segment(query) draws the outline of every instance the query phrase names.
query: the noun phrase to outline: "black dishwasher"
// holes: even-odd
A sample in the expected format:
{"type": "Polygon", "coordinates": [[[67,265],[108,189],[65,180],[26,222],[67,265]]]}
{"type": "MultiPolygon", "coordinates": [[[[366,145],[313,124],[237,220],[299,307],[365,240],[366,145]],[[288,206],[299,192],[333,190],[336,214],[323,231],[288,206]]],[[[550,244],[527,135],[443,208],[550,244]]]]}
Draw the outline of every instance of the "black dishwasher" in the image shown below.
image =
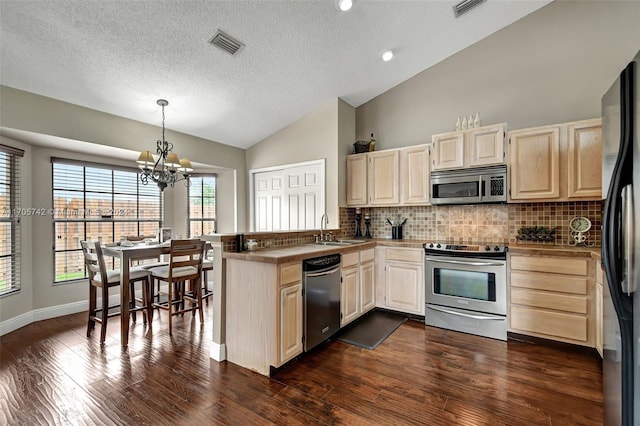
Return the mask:
{"type": "Polygon", "coordinates": [[[304,325],[305,329],[304,350],[308,351],[330,337],[340,329],[340,296],[341,276],[340,267],[341,257],[339,253],[310,259],[303,261],[304,287],[304,325]]]}

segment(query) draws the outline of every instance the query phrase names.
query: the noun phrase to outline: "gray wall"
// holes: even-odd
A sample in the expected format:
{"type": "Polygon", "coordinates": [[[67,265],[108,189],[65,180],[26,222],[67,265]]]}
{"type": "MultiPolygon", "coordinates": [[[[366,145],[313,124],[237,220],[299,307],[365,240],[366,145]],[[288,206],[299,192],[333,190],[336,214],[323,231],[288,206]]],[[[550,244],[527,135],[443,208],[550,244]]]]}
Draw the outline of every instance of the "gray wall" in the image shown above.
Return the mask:
{"type": "Polygon", "coordinates": [[[356,132],[358,139],[368,140],[371,132],[375,133],[379,150],[431,142],[431,135],[455,130],[456,116],[479,113],[483,124],[507,123],[510,130],[550,124],[599,117],[601,97],[618,74],[640,49],[640,1],[556,1],[548,5],[406,81],[356,109],[356,132]]]}

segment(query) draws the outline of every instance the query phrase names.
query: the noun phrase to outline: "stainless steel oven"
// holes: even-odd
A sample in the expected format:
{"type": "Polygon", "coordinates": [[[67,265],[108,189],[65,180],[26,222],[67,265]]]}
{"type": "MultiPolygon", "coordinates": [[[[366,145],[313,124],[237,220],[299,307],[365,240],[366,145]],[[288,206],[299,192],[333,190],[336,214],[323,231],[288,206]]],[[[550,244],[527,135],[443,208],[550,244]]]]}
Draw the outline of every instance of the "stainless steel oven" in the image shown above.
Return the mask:
{"type": "Polygon", "coordinates": [[[425,275],[426,280],[425,303],[425,323],[429,325],[503,340],[507,340],[507,282],[506,261],[507,247],[496,245],[462,245],[439,243],[426,243],[425,248],[425,275]]]}
{"type": "Polygon", "coordinates": [[[503,165],[490,167],[443,171],[432,171],[430,177],[430,200],[432,205],[459,204],[504,203],[507,199],[506,186],[507,168],[503,165]]]}

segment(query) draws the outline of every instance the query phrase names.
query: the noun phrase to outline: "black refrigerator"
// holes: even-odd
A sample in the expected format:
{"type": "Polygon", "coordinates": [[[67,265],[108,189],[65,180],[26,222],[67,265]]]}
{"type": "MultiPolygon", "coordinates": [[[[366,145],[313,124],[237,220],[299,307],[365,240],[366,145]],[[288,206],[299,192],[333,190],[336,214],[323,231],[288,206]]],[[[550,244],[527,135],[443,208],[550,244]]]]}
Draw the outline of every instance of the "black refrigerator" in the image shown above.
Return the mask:
{"type": "Polygon", "coordinates": [[[638,293],[640,274],[638,270],[640,263],[640,166],[640,144],[638,134],[640,110],[640,98],[638,80],[640,51],[627,66],[602,98],[603,138],[603,194],[605,198],[603,215],[602,238],[602,261],[608,285],[604,290],[603,311],[603,386],[605,425],[631,426],[640,424],[640,349],[638,343],[640,339],[640,297],[638,293]]]}

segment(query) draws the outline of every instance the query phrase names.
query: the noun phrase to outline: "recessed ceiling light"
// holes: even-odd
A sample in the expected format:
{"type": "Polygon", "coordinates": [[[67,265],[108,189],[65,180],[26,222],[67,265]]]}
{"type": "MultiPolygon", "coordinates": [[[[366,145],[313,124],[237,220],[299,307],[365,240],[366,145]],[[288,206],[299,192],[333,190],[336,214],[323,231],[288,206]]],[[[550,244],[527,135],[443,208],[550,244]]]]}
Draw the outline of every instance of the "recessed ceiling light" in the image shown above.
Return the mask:
{"type": "Polygon", "coordinates": [[[381,56],[382,60],[386,62],[390,61],[393,57],[393,52],[390,50],[386,50],[388,51],[384,51],[381,56]]]}
{"type": "Polygon", "coordinates": [[[353,5],[354,1],[355,0],[336,0],[336,7],[341,11],[347,11],[351,9],[353,5]]]}

